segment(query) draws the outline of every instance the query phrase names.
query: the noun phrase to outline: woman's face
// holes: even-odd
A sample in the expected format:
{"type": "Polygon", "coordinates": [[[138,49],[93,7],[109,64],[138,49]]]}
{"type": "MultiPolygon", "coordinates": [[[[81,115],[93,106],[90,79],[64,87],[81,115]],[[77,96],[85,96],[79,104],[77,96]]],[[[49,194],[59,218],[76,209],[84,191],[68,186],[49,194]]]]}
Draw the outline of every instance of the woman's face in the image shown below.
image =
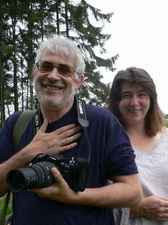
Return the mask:
{"type": "Polygon", "coordinates": [[[119,103],[119,110],[122,116],[122,119],[126,122],[128,126],[131,125],[131,126],[136,124],[139,123],[144,123],[145,117],[149,109],[150,105],[150,98],[147,92],[139,85],[131,85],[127,83],[123,83],[121,86],[121,99],[119,103]]]}

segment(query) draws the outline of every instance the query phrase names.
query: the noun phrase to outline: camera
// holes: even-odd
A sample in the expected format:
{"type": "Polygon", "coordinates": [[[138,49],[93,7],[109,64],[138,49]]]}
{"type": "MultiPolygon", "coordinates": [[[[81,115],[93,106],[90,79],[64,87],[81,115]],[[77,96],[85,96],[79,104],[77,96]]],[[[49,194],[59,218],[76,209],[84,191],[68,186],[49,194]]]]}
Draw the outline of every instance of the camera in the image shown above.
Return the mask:
{"type": "Polygon", "coordinates": [[[29,166],[22,168],[10,170],[7,176],[7,182],[9,189],[13,191],[14,192],[18,192],[26,189],[41,188],[49,186],[56,182],[51,172],[51,168],[55,167],[58,169],[65,180],[68,183],[69,187],[75,191],[84,191],[85,187],[86,177],[88,165],[88,160],[81,158],[80,157],[75,160],[73,158],[69,160],[63,155],[57,155],[57,156],[45,154],[38,154],[34,159],[29,166]]]}

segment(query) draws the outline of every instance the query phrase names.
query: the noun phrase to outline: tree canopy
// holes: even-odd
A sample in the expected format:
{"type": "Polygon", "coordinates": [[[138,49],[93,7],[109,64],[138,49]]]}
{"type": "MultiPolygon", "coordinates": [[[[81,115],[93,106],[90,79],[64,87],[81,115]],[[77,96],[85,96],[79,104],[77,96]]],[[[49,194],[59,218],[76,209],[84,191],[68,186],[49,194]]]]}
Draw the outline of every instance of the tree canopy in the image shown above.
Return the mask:
{"type": "Polygon", "coordinates": [[[99,70],[103,67],[112,71],[114,70],[114,65],[119,55],[111,56],[109,59],[104,57],[107,51],[104,46],[106,42],[110,39],[111,35],[102,33],[104,23],[109,23],[113,13],[104,14],[98,9],[93,7],[84,0],[72,1],[74,0],[1,0],[0,15],[0,28],[1,32],[0,41],[0,118],[1,116],[0,126],[1,126],[6,117],[15,111],[36,108],[37,102],[33,90],[31,75],[36,51],[38,46],[44,39],[53,35],[62,35],[71,38],[80,48],[84,56],[86,67],[84,84],[77,93],[79,97],[88,103],[102,105],[106,99],[109,91],[109,86],[101,82],[102,75],[99,70]],[[96,21],[100,22],[100,26],[92,26],[92,18],[96,21]],[[99,54],[95,54],[95,49],[98,49],[99,54]]]}

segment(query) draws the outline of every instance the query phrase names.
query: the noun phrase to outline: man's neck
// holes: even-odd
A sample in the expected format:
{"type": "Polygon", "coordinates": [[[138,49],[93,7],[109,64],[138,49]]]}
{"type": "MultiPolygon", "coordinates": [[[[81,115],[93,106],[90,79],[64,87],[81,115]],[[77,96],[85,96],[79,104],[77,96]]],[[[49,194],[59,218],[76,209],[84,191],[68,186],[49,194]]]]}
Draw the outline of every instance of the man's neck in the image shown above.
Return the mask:
{"type": "Polygon", "coordinates": [[[72,108],[74,101],[72,102],[65,107],[63,108],[45,107],[41,106],[41,110],[43,117],[43,118],[48,119],[46,120],[50,123],[60,119],[61,118],[72,108]]]}

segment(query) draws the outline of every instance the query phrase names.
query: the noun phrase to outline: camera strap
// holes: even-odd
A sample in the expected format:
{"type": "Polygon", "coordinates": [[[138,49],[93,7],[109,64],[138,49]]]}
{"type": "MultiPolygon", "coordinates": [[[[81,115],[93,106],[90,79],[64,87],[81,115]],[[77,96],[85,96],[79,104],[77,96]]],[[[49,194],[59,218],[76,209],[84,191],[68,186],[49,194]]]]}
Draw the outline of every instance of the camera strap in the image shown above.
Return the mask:
{"type": "Polygon", "coordinates": [[[87,142],[88,148],[88,156],[87,160],[88,162],[90,161],[91,153],[91,147],[89,138],[87,130],[87,128],[89,125],[89,121],[87,119],[86,113],[85,111],[84,104],[76,98],[76,105],[77,109],[78,119],[79,124],[83,127],[85,137],[87,142]]]}
{"type": "Polygon", "coordinates": [[[83,128],[87,128],[89,125],[89,121],[87,119],[83,103],[76,98],[77,113],[78,115],[78,121],[83,128]]]}

